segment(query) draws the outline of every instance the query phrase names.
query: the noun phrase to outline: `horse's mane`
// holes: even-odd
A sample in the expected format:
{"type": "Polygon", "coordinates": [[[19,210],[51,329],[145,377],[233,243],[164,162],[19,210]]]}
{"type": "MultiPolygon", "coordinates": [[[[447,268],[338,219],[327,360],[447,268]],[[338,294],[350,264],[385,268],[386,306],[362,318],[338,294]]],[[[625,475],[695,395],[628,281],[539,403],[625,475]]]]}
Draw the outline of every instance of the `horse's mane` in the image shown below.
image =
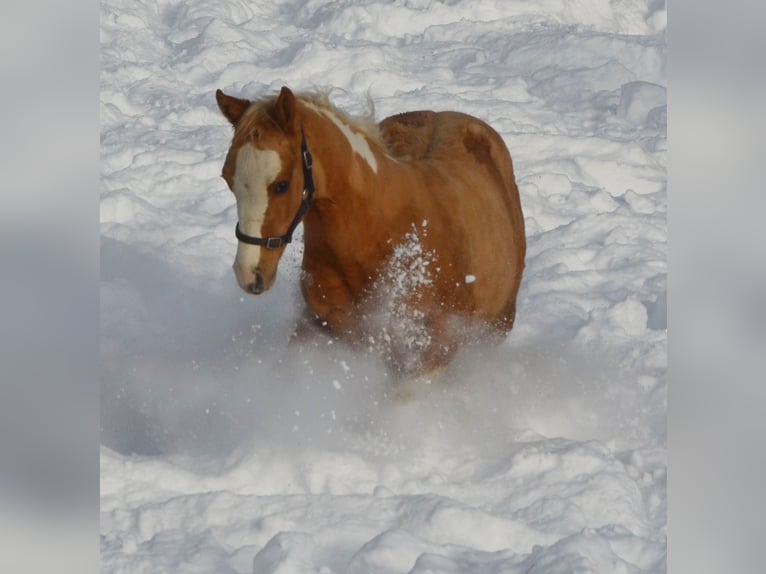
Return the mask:
{"type": "MultiPolygon", "coordinates": [[[[337,117],[351,128],[361,133],[371,141],[376,143],[385,149],[386,146],[374,117],[374,104],[368,94],[367,101],[367,112],[359,116],[352,116],[336,107],[330,100],[330,95],[335,89],[331,88],[312,92],[306,92],[296,93],[296,98],[307,104],[337,117]]],[[[248,137],[254,135],[258,137],[258,125],[264,121],[274,121],[276,103],[279,95],[272,95],[252,101],[250,106],[237,125],[236,132],[248,137]]]]}

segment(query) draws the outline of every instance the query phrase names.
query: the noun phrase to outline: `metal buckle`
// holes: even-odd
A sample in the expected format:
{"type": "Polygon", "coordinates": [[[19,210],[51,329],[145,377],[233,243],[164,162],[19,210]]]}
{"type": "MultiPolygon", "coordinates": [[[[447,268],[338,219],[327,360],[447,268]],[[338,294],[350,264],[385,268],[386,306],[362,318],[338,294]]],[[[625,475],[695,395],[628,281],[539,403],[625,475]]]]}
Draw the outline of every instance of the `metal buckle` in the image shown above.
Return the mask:
{"type": "Polygon", "coordinates": [[[272,236],[267,238],[266,237],[265,246],[268,249],[276,249],[282,246],[284,242],[282,237],[276,237],[272,236]]]}
{"type": "Polygon", "coordinates": [[[308,149],[307,149],[303,151],[303,156],[304,164],[307,169],[311,169],[313,164],[313,159],[311,154],[308,149]]]}

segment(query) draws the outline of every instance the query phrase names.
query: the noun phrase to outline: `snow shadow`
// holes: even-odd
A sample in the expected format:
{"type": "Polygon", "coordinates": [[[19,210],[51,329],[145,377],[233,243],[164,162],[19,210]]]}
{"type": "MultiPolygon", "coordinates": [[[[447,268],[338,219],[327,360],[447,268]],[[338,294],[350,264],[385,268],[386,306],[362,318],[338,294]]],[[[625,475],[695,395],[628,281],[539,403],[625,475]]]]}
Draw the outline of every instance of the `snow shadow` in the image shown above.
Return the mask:
{"type": "Polygon", "coordinates": [[[101,444],[123,454],[158,455],[181,454],[216,459],[244,446],[277,445],[284,448],[343,444],[342,429],[365,423],[385,400],[387,374],[377,359],[357,356],[329,339],[322,339],[302,350],[287,345],[302,303],[297,286],[298,267],[293,260],[300,255],[297,249],[284,259],[276,288],[258,298],[241,293],[224,259],[220,279],[201,283],[192,279],[194,275],[169,265],[160,254],[146,253],[138,247],[111,239],[101,240],[101,444]]]}

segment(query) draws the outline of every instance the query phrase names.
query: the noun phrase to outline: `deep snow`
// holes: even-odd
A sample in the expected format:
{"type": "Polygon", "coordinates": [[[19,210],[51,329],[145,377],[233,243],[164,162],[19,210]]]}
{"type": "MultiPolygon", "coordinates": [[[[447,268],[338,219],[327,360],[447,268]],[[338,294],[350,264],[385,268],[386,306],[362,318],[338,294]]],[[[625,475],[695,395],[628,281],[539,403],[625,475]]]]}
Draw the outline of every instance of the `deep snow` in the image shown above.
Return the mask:
{"type": "Polygon", "coordinates": [[[102,231],[101,284],[102,379],[101,524],[102,572],[445,572],[665,572],[666,550],[666,92],[665,3],[652,0],[410,1],[179,2],[107,0],[101,4],[102,231]],[[499,348],[463,350],[443,381],[409,404],[392,403],[384,370],[375,356],[358,356],[330,341],[298,354],[285,346],[298,306],[299,242],[288,247],[275,288],[259,299],[239,292],[230,268],[235,251],[233,199],[218,176],[232,131],[215,107],[214,89],[248,97],[278,90],[284,84],[299,89],[334,85],[333,102],[352,113],[364,112],[368,90],[378,117],[413,109],[454,109],[481,116],[502,134],[512,152],[526,218],[528,253],[515,330],[499,348]]]}

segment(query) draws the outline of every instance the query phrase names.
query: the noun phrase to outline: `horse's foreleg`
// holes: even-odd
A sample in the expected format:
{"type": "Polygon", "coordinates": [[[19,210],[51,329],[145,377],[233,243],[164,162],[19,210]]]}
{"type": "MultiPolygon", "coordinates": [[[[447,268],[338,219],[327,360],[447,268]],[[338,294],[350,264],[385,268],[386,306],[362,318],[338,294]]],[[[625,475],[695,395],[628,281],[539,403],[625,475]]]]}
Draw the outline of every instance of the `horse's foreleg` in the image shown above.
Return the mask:
{"type": "Polygon", "coordinates": [[[305,315],[309,317],[309,325],[319,326],[321,330],[329,332],[338,337],[344,339],[352,340],[359,329],[359,318],[352,294],[346,281],[332,269],[324,268],[312,273],[304,272],[302,291],[307,307],[305,315]]]}
{"type": "Polygon", "coordinates": [[[397,381],[394,397],[397,402],[404,404],[425,396],[430,392],[437,389],[442,378],[458,349],[458,337],[459,329],[453,320],[443,314],[429,320],[430,334],[430,342],[420,353],[414,367],[402,369],[402,363],[395,362],[394,367],[397,372],[397,381]]]}
{"type": "Polygon", "coordinates": [[[426,318],[423,324],[427,328],[421,333],[417,333],[419,340],[414,343],[410,340],[414,335],[409,332],[399,333],[392,328],[394,342],[390,345],[388,359],[399,380],[436,380],[441,373],[445,371],[458,349],[458,342],[460,327],[456,323],[454,318],[444,313],[436,313],[426,318]]]}
{"type": "Polygon", "coordinates": [[[444,313],[439,313],[429,321],[431,344],[426,348],[421,356],[421,367],[420,372],[423,374],[444,372],[454,357],[459,347],[458,342],[460,330],[460,326],[454,317],[444,313]]]}

